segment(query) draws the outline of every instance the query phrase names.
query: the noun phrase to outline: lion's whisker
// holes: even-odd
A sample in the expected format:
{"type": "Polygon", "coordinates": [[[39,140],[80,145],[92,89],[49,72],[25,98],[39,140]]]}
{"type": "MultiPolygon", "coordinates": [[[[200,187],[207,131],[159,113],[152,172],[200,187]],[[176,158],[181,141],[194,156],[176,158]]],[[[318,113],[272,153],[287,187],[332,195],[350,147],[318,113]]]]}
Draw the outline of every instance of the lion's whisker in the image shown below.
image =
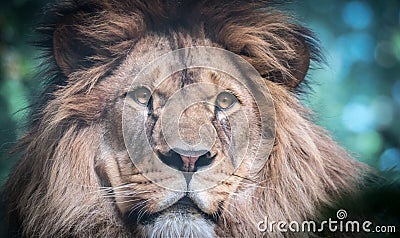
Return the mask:
{"type": "MultiPolygon", "coordinates": [[[[222,207],[223,215],[225,213],[229,214],[232,218],[236,219],[237,217],[230,211],[225,207],[222,206],[221,209],[222,207]]],[[[224,201],[224,203],[228,203],[227,204],[232,206],[229,206],[237,210],[239,213],[240,215],[240,212],[237,208],[227,201],[224,201]]]]}
{"type": "MultiPolygon", "coordinates": [[[[139,203],[139,205],[144,204],[144,206],[142,206],[138,212],[138,216],[137,221],[140,221],[143,216],[145,215],[146,211],[146,209],[145,211],[147,205],[149,201],[154,200],[151,198],[149,198],[139,203]]],[[[130,212],[129,215],[131,215],[134,210],[135,210],[137,206],[135,207],[133,207],[130,212]]]]}
{"type": "Polygon", "coordinates": [[[237,181],[237,183],[248,186],[249,187],[253,188],[257,188],[269,190],[273,190],[272,188],[265,186],[255,184],[249,183],[247,183],[243,181],[237,181]]]}

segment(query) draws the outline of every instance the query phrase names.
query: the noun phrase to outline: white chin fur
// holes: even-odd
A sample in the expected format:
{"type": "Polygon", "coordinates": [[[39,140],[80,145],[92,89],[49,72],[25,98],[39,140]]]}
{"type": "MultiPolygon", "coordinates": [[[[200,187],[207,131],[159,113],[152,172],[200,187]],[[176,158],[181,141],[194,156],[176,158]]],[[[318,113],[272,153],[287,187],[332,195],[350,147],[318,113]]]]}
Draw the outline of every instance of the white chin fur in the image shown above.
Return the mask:
{"type": "Polygon", "coordinates": [[[148,224],[144,225],[139,229],[142,236],[147,237],[153,238],[166,237],[184,237],[203,238],[216,237],[214,230],[214,225],[212,221],[206,219],[201,215],[197,213],[190,213],[192,212],[177,210],[179,211],[167,211],[163,213],[152,222],[148,224]]]}

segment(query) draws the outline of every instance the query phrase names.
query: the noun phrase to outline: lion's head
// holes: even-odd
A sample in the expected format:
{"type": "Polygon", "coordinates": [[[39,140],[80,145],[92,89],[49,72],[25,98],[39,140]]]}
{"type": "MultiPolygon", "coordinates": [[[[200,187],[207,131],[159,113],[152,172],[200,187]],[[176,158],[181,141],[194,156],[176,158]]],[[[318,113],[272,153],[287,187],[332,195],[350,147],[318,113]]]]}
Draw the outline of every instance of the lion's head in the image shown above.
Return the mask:
{"type": "Polygon", "coordinates": [[[317,216],[319,206],[329,205],[336,196],[353,191],[361,175],[362,166],[352,160],[322,129],[311,122],[308,110],[301,106],[296,95],[312,60],[318,59],[318,51],[312,33],[289,17],[274,9],[272,1],[88,1],[60,1],[49,8],[45,15],[45,25],[40,28],[46,36],[42,43],[47,51],[50,82],[41,104],[33,115],[32,127],[18,145],[22,157],[10,177],[6,188],[10,222],[22,236],[128,237],[132,236],[169,237],[183,236],[204,237],[226,236],[251,237],[265,235],[258,230],[258,223],[266,216],[275,221],[299,221],[317,216]]]}

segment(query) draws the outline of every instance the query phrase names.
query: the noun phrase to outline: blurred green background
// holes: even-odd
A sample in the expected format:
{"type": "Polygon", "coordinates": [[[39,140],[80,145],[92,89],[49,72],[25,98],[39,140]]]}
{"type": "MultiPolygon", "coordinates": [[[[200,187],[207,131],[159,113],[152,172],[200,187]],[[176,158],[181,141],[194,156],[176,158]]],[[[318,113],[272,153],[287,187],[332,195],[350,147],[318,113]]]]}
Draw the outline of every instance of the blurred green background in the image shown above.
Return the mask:
{"type": "Polygon", "coordinates": [[[394,0],[376,1],[372,0],[364,1],[322,1],[308,0],[299,2],[291,7],[302,20],[317,33],[327,58],[328,67],[313,71],[310,78],[317,83],[312,86],[315,93],[308,97],[306,101],[319,115],[318,119],[323,126],[331,131],[336,139],[344,146],[354,153],[356,158],[381,170],[400,171],[400,1],[394,0]]]}
{"type": "MultiPolygon", "coordinates": [[[[317,114],[316,118],[319,124],[331,131],[333,136],[342,145],[352,152],[356,158],[382,171],[391,170],[394,177],[399,176],[400,164],[400,1],[396,0],[377,1],[373,0],[350,1],[346,0],[326,1],[304,0],[289,4],[285,8],[293,12],[303,22],[315,31],[321,42],[328,64],[311,72],[309,76],[312,82],[312,92],[303,99],[317,114]]],[[[26,107],[31,103],[41,90],[40,82],[34,77],[40,62],[40,52],[29,43],[34,37],[33,28],[41,9],[48,1],[40,0],[31,1],[23,0],[0,1],[0,136],[0,185],[4,182],[14,161],[9,158],[8,151],[15,143],[16,139],[23,134],[29,111],[26,107]]]]}
{"type": "Polygon", "coordinates": [[[32,46],[32,41],[35,36],[33,30],[35,25],[39,20],[40,8],[41,10],[47,1],[39,0],[32,1],[18,0],[12,0],[8,1],[0,1],[0,114],[0,185],[2,185],[15,161],[10,158],[9,151],[15,144],[16,139],[25,133],[24,128],[28,119],[29,109],[25,109],[34,101],[34,95],[38,95],[42,89],[39,82],[35,77],[39,63],[39,51],[32,46]]]}

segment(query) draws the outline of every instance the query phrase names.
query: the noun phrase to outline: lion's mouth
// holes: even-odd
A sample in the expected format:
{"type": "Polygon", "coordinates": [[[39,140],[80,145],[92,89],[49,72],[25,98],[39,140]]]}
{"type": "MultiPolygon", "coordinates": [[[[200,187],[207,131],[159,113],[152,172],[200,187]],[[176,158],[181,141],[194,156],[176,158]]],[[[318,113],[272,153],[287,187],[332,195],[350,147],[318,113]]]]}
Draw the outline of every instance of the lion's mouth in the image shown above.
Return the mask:
{"type": "Polygon", "coordinates": [[[166,213],[171,213],[183,215],[186,214],[195,214],[199,215],[205,219],[209,220],[213,222],[217,222],[218,218],[218,214],[211,215],[204,212],[186,195],[179,200],[171,206],[161,211],[154,213],[150,214],[146,213],[139,214],[134,212],[129,215],[129,220],[135,220],[136,223],[143,225],[150,224],[155,222],[157,218],[166,213]]]}
{"type": "MultiPolygon", "coordinates": [[[[206,220],[212,223],[217,223],[220,211],[210,214],[202,210],[189,195],[187,191],[185,195],[181,198],[177,197],[173,199],[180,199],[174,202],[167,199],[160,202],[159,207],[157,204],[153,204],[152,212],[147,207],[150,200],[144,199],[139,201],[132,210],[129,209],[123,212],[123,220],[128,224],[137,224],[146,225],[157,224],[164,219],[178,216],[184,219],[194,218],[202,220],[206,220]],[[170,203],[168,205],[164,203],[170,203]]],[[[202,151],[181,151],[178,149],[172,149],[163,153],[157,151],[158,158],[167,165],[177,170],[182,171],[185,177],[187,185],[189,185],[192,174],[212,165],[217,156],[218,152],[202,151]],[[186,176],[189,175],[190,179],[186,176]],[[175,152],[177,151],[183,154],[175,152]]]]}

